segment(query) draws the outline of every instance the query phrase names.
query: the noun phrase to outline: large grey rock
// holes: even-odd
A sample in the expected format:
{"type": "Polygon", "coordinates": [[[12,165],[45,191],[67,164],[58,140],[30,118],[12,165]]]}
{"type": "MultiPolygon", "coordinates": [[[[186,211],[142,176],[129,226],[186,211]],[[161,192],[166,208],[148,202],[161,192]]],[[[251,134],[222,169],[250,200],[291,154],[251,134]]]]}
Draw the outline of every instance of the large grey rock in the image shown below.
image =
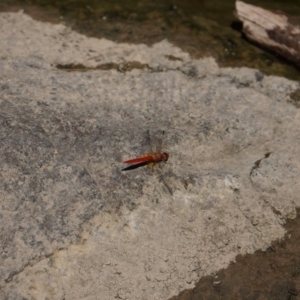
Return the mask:
{"type": "Polygon", "coordinates": [[[237,255],[268,248],[272,240],[283,237],[285,219],[295,217],[295,208],[300,202],[299,128],[300,120],[299,110],[289,103],[289,94],[299,87],[298,83],[281,78],[264,75],[255,69],[219,69],[212,59],[194,60],[186,53],[164,41],[153,46],[116,44],[109,41],[87,38],[71,31],[62,25],[42,24],[21,13],[0,14],[0,90],[0,216],[1,236],[0,299],[165,299],[194,284],[201,276],[210,274],[228,265],[237,255]],[[163,135],[165,149],[170,155],[169,162],[161,169],[157,167],[152,170],[145,168],[122,172],[122,161],[145,153],[149,147],[147,130],[155,141],[163,135]],[[67,72],[54,68],[59,64],[85,65],[90,68],[111,64],[115,69],[67,72]],[[142,68],[127,68],[130,63],[142,68]]]}

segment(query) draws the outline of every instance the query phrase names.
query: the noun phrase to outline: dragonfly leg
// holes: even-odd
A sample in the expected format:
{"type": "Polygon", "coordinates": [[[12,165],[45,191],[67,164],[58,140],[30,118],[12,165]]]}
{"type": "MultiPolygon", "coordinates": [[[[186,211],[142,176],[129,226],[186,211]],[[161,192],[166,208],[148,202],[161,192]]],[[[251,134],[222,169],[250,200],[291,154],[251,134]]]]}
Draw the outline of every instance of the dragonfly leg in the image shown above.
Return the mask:
{"type": "Polygon", "coordinates": [[[156,164],[155,162],[152,162],[148,164],[148,168],[152,169],[152,171],[155,169],[153,169],[156,164]]]}

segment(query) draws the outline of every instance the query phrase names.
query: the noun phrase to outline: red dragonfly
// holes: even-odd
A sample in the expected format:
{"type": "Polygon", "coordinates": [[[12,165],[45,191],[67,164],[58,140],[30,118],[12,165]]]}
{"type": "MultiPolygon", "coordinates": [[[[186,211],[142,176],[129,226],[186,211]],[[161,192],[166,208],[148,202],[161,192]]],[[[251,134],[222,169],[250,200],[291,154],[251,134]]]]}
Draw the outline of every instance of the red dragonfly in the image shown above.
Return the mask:
{"type": "MultiPolygon", "coordinates": [[[[123,163],[130,164],[144,164],[150,165],[151,168],[155,166],[154,165],[163,161],[163,162],[167,162],[169,157],[169,154],[165,152],[161,153],[154,153],[145,155],[138,158],[131,159],[123,162],[123,163]]],[[[128,168],[122,169],[125,170],[130,167],[126,167],[128,168]]]]}
{"type": "MultiPolygon", "coordinates": [[[[122,170],[122,171],[126,171],[135,169],[139,167],[147,165],[148,167],[152,168],[158,163],[163,162],[167,162],[169,158],[169,154],[166,152],[161,152],[162,141],[160,138],[157,143],[157,147],[156,152],[152,152],[137,158],[132,159],[124,161],[123,163],[129,164],[129,166],[123,169],[122,170]]],[[[170,187],[164,177],[162,173],[160,177],[169,191],[172,196],[173,194],[172,190],[170,187]]],[[[147,131],[148,137],[148,141],[152,149],[150,135],[149,131],[147,131]]],[[[164,130],[163,133],[164,135],[164,130]]]]}
{"type": "MultiPolygon", "coordinates": [[[[131,165],[121,170],[124,171],[130,170],[146,165],[148,165],[148,167],[152,168],[158,163],[163,162],[167,162],[169,158],[169,154],[166,152],[160,152],[162,141],[163,140],[159,139],[157,145],[157,152],[152,152],[144,155],[140,157],[124,161],[123,163],[125,163],[131,165]]],[[[149,142],[151,146],[151,144],[149,131],[147,131],[149,142]]]]}

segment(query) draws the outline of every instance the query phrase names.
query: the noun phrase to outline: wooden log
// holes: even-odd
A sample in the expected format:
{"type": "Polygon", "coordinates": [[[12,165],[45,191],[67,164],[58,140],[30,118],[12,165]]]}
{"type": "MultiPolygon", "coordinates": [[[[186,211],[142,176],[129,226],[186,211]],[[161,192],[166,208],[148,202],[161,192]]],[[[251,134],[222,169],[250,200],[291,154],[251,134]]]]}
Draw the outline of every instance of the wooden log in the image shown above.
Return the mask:
{"type": "Polygon", "coordinates": [[[296,64],[296,66],[300,67],[300,27],[296,18],[292,18],[281,12],[274,12],[255,6],[240,1],[236,1],[236,14],[239,20],[243,22],[243,32],[248,39],[258,44],[264,48],[266,48],[280,55],[284,58],[296,64]]]}

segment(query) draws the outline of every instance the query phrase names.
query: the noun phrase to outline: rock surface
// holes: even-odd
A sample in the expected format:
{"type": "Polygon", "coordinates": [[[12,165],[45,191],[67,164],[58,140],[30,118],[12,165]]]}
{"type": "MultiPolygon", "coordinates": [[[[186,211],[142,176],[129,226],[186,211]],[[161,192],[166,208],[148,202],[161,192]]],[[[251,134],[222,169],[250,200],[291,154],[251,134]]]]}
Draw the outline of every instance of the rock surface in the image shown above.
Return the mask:
{"type": "Polygon", "coordinates": [[[295,207],[300,205],[300,166],[299,162],[300,120],[299,110],[289,103],[291,93],[299,88],[299,84],[285,79],[266,75],[251,69],[220,69],[212,59],[194,60],[186,53],[164,41],[153,46],[120,44],[84,37],[63,26],[38,22],[21,13],[0,13],[0,86],[1,90],[0,105],[0,212],[1,240],[0,299],[100,299],[160,299],[167,299],[184,288],[193,287],[200,277],[224,268],[239,254],[251,253],[258,249],[266,249],[272,240],[283,237],[285,219],[295,217],[295,207]],[[162,168],[142,168],[122,173],[122,161],[149,151],[148,130],[154,142],[163,136],[164,148],[170,155],[170,161],[162,168]],[[62,66],[74,66],[78,69],[70,72],[60,70],[62,66]]]}

